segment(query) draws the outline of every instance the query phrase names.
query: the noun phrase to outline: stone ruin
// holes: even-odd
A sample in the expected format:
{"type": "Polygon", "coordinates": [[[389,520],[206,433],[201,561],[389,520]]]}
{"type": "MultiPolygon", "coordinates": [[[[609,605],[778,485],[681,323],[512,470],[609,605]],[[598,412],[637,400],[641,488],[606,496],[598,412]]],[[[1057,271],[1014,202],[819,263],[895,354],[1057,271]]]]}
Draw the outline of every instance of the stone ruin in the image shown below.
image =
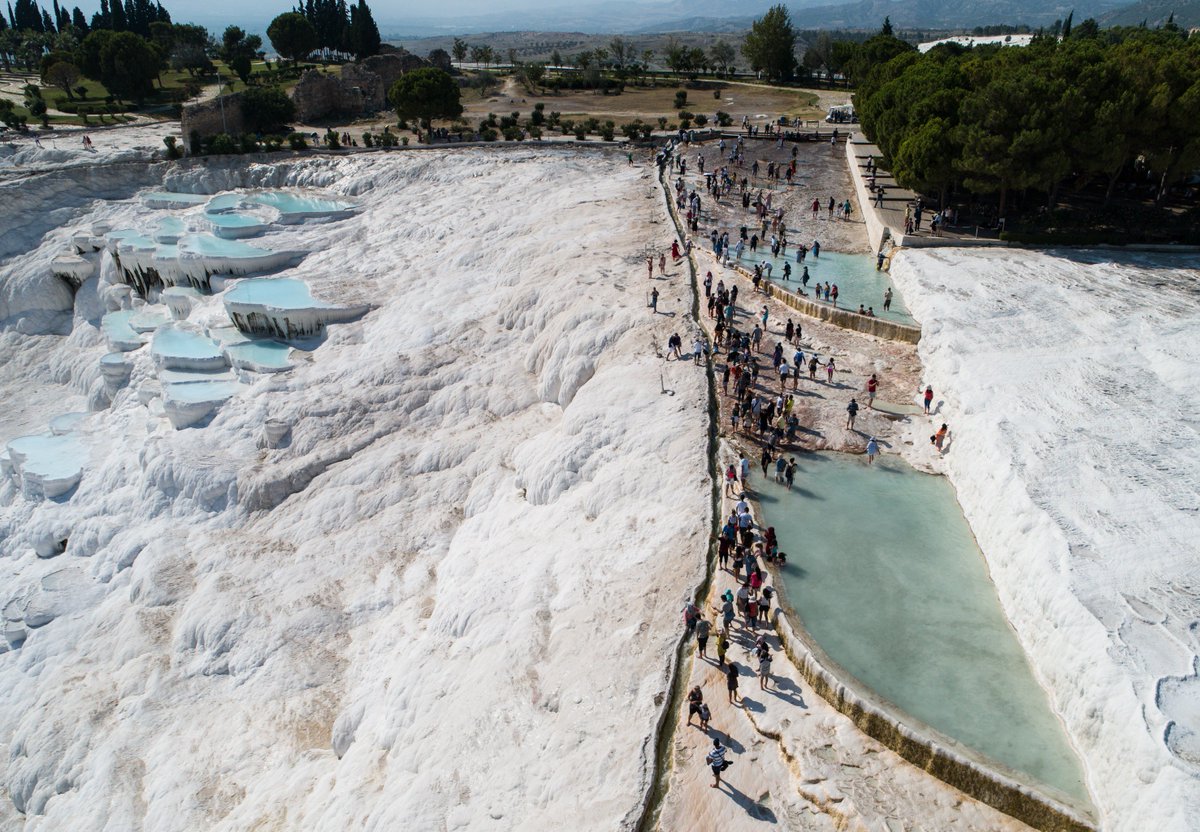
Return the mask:
{"type": "Polygon", "coordinates": [[[201,138],[212,136],[222,133],[237,135],[245,131],[242,103],[242,93],[235,93],[197,104],[184,106],[181,118],[181,130],[186,151],[190,154],[200,150],[192,147],[192,137],[195,133],[201,138]]]}
{"type": "Polygon", "coordinates": [[[313,70],[305,71],[292,93],[298,121],[308,123],[328,117],[342,115],[351,116],[388,109],[387,92],[394,83],[404,72],[429,65],[426,61],[409,53],[375,55],[360,62],[343,66],[340,76],[313,70]]]}

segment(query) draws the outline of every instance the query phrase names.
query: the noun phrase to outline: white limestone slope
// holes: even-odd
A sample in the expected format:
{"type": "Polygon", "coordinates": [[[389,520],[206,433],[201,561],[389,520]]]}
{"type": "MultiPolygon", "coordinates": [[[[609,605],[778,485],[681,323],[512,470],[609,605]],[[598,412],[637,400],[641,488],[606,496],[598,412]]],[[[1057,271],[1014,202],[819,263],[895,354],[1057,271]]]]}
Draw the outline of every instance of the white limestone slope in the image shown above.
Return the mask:
{"type": "MultiPolygon", "coordinates": [[[[279,165],[179,167],[167,171],[167,186],[209,192],[236,187],[307,187],[355,198],[362,212],[338,223],[283,228],[263,244],[310,251],[302,265],[279,274],[302,277],[322,301],[373,309],[357,322],[332,325],[324,342],[287,372],[258,377],[202,426],[175,430],[164,416],[150,346],[121,354],[131,381],[78,429],[88,457],[79,486],[63,499],[35,501],[0,483],[0,605],[7,632],[23,634],[0,651],[0,830],[71,830],[620,829],[636,821],[650,783],[654,731],[668,684],[681,600],[702,576],[709,518],[704,380],[698,367],[661,363],[654,350],[683,319],[648,314],[642,248],[667,229],[654,179],[617,156],[508,149],[298,161],[279,165]]],[[[0,362],[0,390],[26,427],[43,411],[45,422],[104,387],[98,317],[75,315],[70,336],[2,334],[42,363],[37,374],[0,362]],[[46,397],[27,391],[43,375],[71,396],[46,397]]],[[[79,201],[59,228],[28,239],[5,267],[16,298],[73,228],[142,221],[142,204],[79,201]]],[[[661,283],[659,309],[682,315],[689,304],[681,278],[661,283]]]]}
{"type": "Polygon", "coordinates": [[[920,351],[942,410],[912,432],[918,445],[944,420],[952,429],[944,464],[991,568],[1004,605],[1083,758],[1105,830],[1192,830],[1200,813],[1200,607],[1200,429],[1195,349],[1200,333],[1194,258],[1090,252],[938,249],[904,252],[895,259],[891,274],[923,328],[920,351]]]}

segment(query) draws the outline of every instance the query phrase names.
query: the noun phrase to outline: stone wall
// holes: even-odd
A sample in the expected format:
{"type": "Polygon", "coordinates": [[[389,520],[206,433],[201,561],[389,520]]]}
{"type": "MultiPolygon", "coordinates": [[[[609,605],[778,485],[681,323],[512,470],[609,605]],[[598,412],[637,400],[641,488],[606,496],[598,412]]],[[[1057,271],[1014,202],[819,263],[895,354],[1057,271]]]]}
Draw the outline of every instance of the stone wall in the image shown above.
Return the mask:
{"type": "Polygon", "coordinates": [[[306,123],[334,116],[377,112],[388,108],[387,94],[391,86],[405,72],[428,65],[425,61],[414,55],[406,53],[373,56],[359,63],[343,66],[340,77],[311,70],[304,73],[292,94],[298,120],[306,123]]]}
{"type": "Polygon", "coordinates": [[[199,149],[191,147],[193,131],[201,137],[213,136],[224,132],[235,136],[245,131],[241,94],[237,93],[202,103],[184,106],[181,119],[181,129],[185,148],[189,154],[199,149]]]}

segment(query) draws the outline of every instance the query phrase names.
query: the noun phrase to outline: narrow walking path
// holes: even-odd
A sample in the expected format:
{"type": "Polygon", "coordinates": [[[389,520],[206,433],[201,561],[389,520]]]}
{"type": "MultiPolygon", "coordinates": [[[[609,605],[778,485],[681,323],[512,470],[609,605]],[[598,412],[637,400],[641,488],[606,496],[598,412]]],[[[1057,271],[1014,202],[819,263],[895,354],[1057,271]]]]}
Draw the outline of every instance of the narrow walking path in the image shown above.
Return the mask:
{"type": "MultiPolygon", "coordinates": [[[[713,624],[703,657],[693,649],[684,690],[699,688],[712,715],[708,730],[701,730],[684,697],[674,735],[668,784],[656,827],[662,830],[719,830],[727,832],[770,825],[785,829],[874,830],[956,829],[1014,832],[1028,827],[927,774],[859,731],[854,723],[817,695],[783,653],[772,624],[778,611],[775,601],[761,625],[739,614],[728,630],[729,641],[724,664],[716,659],[724,595],[742,589],[732,570],[718,569],[698,612],[713,624]],[[718,737],[732,762],[717,789],[705,758],[718,737]],[[768,684],[760,688],[756,642],[759,638],[773,657],[768,684]],[[732,702],[727,690],[728,667],[737,668],[738,696],[732,702]]],[[[889,416],[863,408],[856,431],[845,428],[845,403],[865,378],[859,374],[877,364],[893,371],[883,374],[879,397],[904,402],[914,394],[920,368],[914,345],[883,341],[806,319],[799,340],[807,355],[813,349],[842,354],[847,367],[823,386],[804,377],[797,384],[797,400],[812,400],[793,406],[805,428],[798,441],[784,448],[789,454],[818,446],[860,451],[867,438],[862,428],[900,442],[889,416]]],[[[735,401],[718,378],[719,420],[722,434],[721,469],[738,462],[745,448],[751,472],[744,484],[749,511],[755,515],[754,488],[763,475],[754,453],[766,439],[755,431],[732,431],[728,416],[735,401]]],[[[759,306],[767,306],[770,343],[783,337],[777,322],[787,322],[781,305],[754,292],[748,279],[713,263],[713,285],[739,286],[735,327],[744,330],[759,306]]],[[[741,486],[723,491],[722,518],[728,517],[743,492],[741,486]]],[[[711,343],[715,340],[716,319],[709,317],[702,297],[700,323],[711,343]]],[[[768,362],[756,389],[763,394],[779,380],[768,362]]],[[[727,353],[722,345],[713,357],[714,371],[722,374],[727,353]]],[[[757,517],[749,533],[754,542],[762,541],[762,518],[757,517]]],[[[697,259],[701,282],[710,269],[707,260],[697,259]]],[[[765,575],[765,586],[773,586],[771,575],[765,575]]]]}

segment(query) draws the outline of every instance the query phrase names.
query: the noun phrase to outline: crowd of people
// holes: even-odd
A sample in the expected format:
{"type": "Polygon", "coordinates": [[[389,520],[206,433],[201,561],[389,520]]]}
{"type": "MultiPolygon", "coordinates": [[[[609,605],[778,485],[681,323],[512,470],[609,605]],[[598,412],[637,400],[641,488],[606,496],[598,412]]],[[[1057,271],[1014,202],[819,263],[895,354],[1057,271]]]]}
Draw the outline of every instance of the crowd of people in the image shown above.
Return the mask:
{"type": "MultiPolygon", "coordinates": [[[[716,364],[731,433],[758,445],[761,475],[793,489],[797,471],[795,454],[801,449],[796,393],[805,370],[809,381],[820,384],[819,373],[824,370],[825,384],[833,385],[838,368],[834,355],[824,357],[802,344],[801,325],[792,319],[772,321],[769,305],[739,306],[739,283],[716,278],[710,270],[703,279],[704,305],[712,336],[711,349],[701,333],[696,333],[690,356],[697,365],[709,354],[725,357],[716,364]]],[[[770,689],[772,653],[770,616],[775,599],[765,565],[786,563],[787,554],[780,551],[774,528],[756,523],[748,498],[752,462],[744,454],[724,470],[725,494],[733,506],[721,527],[717,545],[718,569],[733,579],[707,613],[694,603],[685,604],[683,616],[688,637],[695,637],[697,658],[715,665],[723,678],[729,704],[740,705],[739,684],[744,672],[757,666],[760,688],[770,689]],[[729,654],[735,644],[745,650],[740,662],[729,654]],[[716,658],[708,656],[708,641],[715,637],[716,658]]],[[[687,188],[687,162],[680,156],[660,156],[659,167],[679,173],[674,183],[675,204],[688,229],[697,234],[706,201],[721,202],[737,188],[744,209],[754,214],[753,224],[742,225],[735,238],[712,222],[707,238],[718,261],[727,265],[763,248],[778,256],[786,256],[788,244],[785,214],[771,190],[750,191],[747,176],[737,177],[733,170],[745,164],[743,139],[721,144],[722,165],[708,172],[703,154],[695,158],[696,169],[704,178],[705,191],[687,188]]],[[[701,683],[689,689],[688,725],[698,718],[701,731],[709,732],[712,714],[701,683]]],[[[717,736],[705,758],[716,788],[731,762],[727,748],[717,736]]],[[[829,218],[848,218],[853,210],[848,199],[840,203],[831,198],[823,205],[816,199],[810,206],[815,218],[823,207],[829,218]]],[[[814,240],[812,246],[796,246],[796,262],[804,269],[798,280],[807,289],[809,278],[805,258],[820,256],[820,242],[814,240]]],[[[756,296],[772,276],[773,262],[765,260],[755,266],[751,282],[756,296]]],[[[881,380],[873,372],[863,383],[866,407],[874,410],[881,380]]],[[[766,178],[788,180],[796,169],[793,164],[767,163],[766,178]]],[[[675,332],[667,344],[675,360],[687,359],[683,337],[675,332]]],[[[860,407],[857,394],[848,401],[846,430],[854,430],[860,407]]],[[[880,455],[880,441],[870,435],[865,446],[867,464],[873,464],[880,455]]],[[[691,254],[691,238],[682,245],[673,241],[669,254],[676,262],[691,254]]],[[[838,286],[816,284],[817,296],[837,304],[838,286]]],[[[949,428],[945,423],[929,440],[940,451],[944,451],[949,428]]],[[[925,413],[930,415],[934,392],[928,385],[921,394],[925,413]]],[[[875,309],[859,304],[859,313],[873,317],[875,309]]],[[[790,263],[784,262],[783,280],[792,278],[790,263]]],[[[884,295],[884,310],[891,308],[891,288],[884,295]]],[[[647,270],[653,277],[654,259],[648,257],[647,270]]],[[[659,256],[660,272],[665,269],[666,253],[659,256]]],[[[755,161],[752,173],[761,174],[755,161]]]]}

